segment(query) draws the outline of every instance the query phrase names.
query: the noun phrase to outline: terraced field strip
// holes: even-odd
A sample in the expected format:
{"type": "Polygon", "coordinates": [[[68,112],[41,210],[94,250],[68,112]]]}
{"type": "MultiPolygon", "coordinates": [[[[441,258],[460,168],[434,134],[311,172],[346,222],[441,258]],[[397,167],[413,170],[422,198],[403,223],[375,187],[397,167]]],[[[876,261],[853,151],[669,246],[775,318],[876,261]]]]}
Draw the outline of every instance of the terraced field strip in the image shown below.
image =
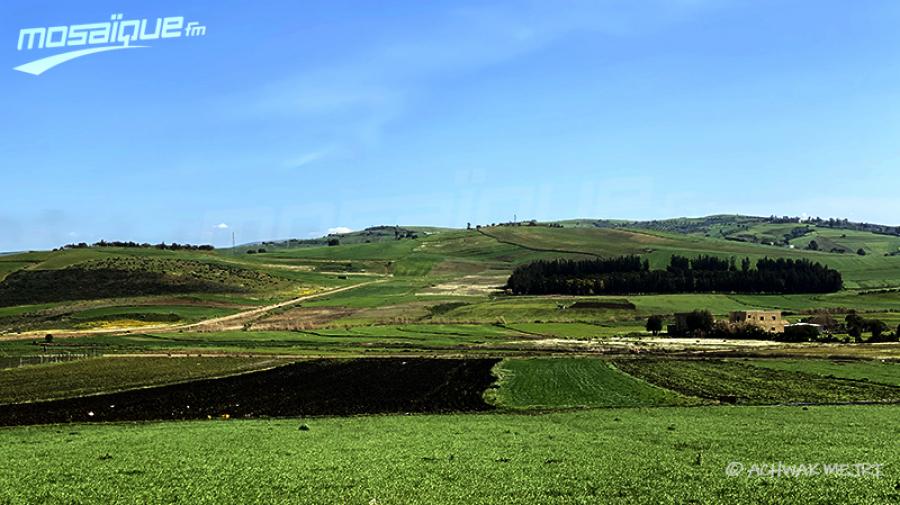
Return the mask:
{"type": "Polygon", "coordinates": [[[729,403],[752,404],[818,404],[841,403],[900,403],[900,387],[839,378],[832,378],[802,372],[771,369],[736,361],[689,359],[657,359],[620,359],[613,361],[616,366],[630,374],[662,387],[687,395],[729,403]]]}
{"type": "Polygon", "coordinates": [[[498,406],[516,408],[554,408],[588,406],[593,407],[623,407],[697,404],[701,401],[643,382],[616,369],[607,361],[595,358],[541,358],[519,359],[512,358],[505,360],[496,366],[494,372],[499,378],[497,386],[491,394],[493,400],[498,406]]]}
{"type": "Polygon", "coordinates": [[[900,362],[873,360],[830,360],[808,359],[753,359],[741,361],[745,363],[759,367],[777,370],[799,372],[828,377],[833,377],[885,384],[900,387],[900,362]]]}
{"type": "Polygon", "coordinates": [[[288,362],[287,360],[270,357],[245,358],[241,357],[207,358],[189,357],[179,358],[143,357],[102,357],[0,370],[0,404],[4,404],[64,398],[150,386],[161,385],[202,378],[219,377],[251,370],[260,370],[288,362]]]}

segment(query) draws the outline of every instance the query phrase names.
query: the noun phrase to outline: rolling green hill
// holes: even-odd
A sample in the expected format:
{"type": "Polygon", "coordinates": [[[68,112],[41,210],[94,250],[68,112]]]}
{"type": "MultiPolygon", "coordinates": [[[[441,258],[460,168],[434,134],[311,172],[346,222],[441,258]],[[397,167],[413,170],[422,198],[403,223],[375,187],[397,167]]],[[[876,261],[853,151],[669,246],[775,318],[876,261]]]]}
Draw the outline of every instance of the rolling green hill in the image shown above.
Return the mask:
{"type": "Polygon", "coordinates": [[[57,269],[22,269],[8,274],[0,285],[0,306],[5,306],[75,300],[198,292],[239,293],[287,287],[287,281],[257,270],[209,262],[141,257],[110,257],[102,259],[87,261],[57,269]]]}
{"type": "Polygon", "coordinates": [[[303,294],[379,279],[379,283],[324,297],[288,311],[276,311],[252,323],[268,329],[408,323],[583,323],[598,325],[598,335],[639,329],[643,318],[652,313],[666,314],[703,307],[721,315],[730,310],[771,308],[797,312],[827,309],[838,313],[852,309],[878,314],[892,322],[890,313],[900,308],[900,255],[891,254],[900,247],[900,237],[872,232],[813,225],[793,234],[789,245],[776,245],[801,225],[745,216],[715,216],[646,222],[575,220],[553,223],[488,226],[467,230],[417,227],[377,227],[340,236],[340,244],[327,246],[328,236],[318,241],[266,243],[265,251],[248,254],[240,249],[207,251],[98,247],[5,255],[0,260],[0,300],[0,331],[64,327],[105,322],[79,313],[101,309],[119,321],[196,320],[196,314],[213,314],[272,303],[303,294]],[[503,297],[500,289],[515,266],[538,259],[610,257],[628,254],[646,257],[654,268],[665,267],[672,255],[764,258],[768,257],[805,258],[828,265],[842,273],[845,291],[828,295],[638,295],[626,297],[635,309],[563,309],[575,302],[569,297],[503,297]],[[852,252],[808,251],[803,243],[814,239],[852,252]]]}

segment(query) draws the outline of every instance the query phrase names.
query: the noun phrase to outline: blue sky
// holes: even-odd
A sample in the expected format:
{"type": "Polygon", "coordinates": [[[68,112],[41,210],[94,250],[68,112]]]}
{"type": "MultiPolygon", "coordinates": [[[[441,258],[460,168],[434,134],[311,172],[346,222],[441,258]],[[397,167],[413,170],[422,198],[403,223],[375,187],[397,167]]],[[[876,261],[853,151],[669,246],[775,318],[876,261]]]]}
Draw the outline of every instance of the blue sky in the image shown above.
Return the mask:
{"type": "Polygon", "coordinates": [[[460,226],[519,218],[553,219],[595,217],[643,219],[721,213],[817,215],[900,225],[898,153],[900,134],[900,3],[890,0],[726,0],[349,2],[13,1],[0,6],[0,36],[4,39],[0,77],[0,157],[4,188],[0,210],[0,251],[47,248],[74,241],[125,240],[228,244],[234,231],[239,242],[320,235],[339,226],[354,229],[381,224],[460,226]],[[119,11],[126,19],[180,15],[207,25],[207,36],[154,41],[148,48],[88,55],[34,77],[11,68],[56,50],[16,51],[19,28],[101,22],[119,11]]]}

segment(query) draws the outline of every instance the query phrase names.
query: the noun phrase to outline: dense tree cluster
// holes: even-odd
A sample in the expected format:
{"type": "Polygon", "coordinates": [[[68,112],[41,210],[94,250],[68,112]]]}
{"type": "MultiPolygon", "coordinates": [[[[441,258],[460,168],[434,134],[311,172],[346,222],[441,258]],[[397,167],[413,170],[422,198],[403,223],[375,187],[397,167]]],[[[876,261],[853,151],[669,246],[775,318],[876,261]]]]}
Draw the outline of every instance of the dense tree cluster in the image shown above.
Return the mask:
{"type": "Polygon", "coordinates": [[[845,328],[848,335],[858,341],[862,341],[864,332],[870,333],[870,338],[866,341],[871,342],[889,342],[896,341],[899,334],[900,336],[900,326],[898,326],[898,333],[893,335],[889,334],[889,326],[884,322],[877,319],[867,319],[859,315],[855,312],[850,312],[845,319],[845,328]]]}
{"type": "Polygon", "coordinates": [[[215,249],[212,245],[203,245],[181,244],[176,243],[168,244],[163,242],[158,244],[142,243],[138,243],[131,241],[108,241],[102,240],[93,244],[89,244],[84,242],[64,245],[61,249],[81,249],[93,247],[107,247],[130,248],[154,248],[164,250],[191,250],[210,251],[215,249]]]}
{"type": "Polygon", "coordinates": [[[665,270],[651,270],[648,261],[634,255],[607,259],[573,260],[540,260],[516,267],[505,286],[514,294],[558,294],[581,295],[653,293],[697,293],[720,292],[751,293],[822,293],[839,291],[842,287],[841,274],[837,271],[805,259],[759,259],[753,269],[749,258],[743,259],[739,267],[734,258],[725,259],[709,256],[701,256],[691,259],[675,255],[665,270]]]}

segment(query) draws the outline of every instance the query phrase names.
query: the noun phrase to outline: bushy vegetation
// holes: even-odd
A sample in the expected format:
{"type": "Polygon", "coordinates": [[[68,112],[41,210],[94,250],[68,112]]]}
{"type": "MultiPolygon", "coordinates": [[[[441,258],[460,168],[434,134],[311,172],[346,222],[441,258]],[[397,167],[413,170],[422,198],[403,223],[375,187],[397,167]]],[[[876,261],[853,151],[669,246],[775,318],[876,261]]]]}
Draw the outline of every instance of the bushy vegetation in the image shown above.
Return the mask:
{"type": "Polygon", "coordinates": [[[505,286],[514,294],[558,294],[581,295],[650,293],[698,293],[721,292],[746,293],[824,293],[840,291],[843,284],[841,273],[826,266],[803,259],[761,259],[756,262],[756,268],[752,270],[749,258],[744,258],[739,269],[734,258],[727,260],[712,256],[701,256],[691,259],[674,254],[666,270],[651,270],[649,262],[637,256],[626,256],[609,259],[567,260],[540,260],[516,267],[505,286]]]}
{"type": "Polygon", "coordinates": [[[9,306],[72,300],[82,300],[118,297],[202,292],[223,293],[237,293],[288,285],[285,280],[263,272],[219,263],[143,257],[116,257],[86,262],[55,270],[19,270],[8,275],[0,284],[0,306],[9,306]]]}

